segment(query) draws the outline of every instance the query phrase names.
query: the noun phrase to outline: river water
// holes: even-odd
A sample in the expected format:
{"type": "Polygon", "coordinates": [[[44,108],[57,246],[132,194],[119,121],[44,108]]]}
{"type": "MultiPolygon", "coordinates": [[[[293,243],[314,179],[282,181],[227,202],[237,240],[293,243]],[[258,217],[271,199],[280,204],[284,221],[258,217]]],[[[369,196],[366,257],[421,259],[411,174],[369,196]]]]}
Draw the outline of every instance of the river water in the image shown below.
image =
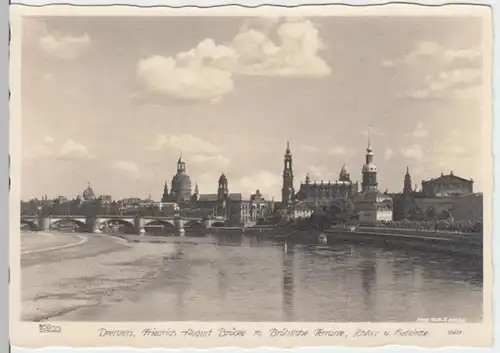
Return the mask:
{"type": "MultiPolygon", "coordinates": [[[[107,276],[109,284],[115,271],[120,271],[120,291],[107,290],[106,297],[98,297],[99,305],[75,310],[59,320],[112,321],[320,321],[343,322],[413,322],[420,318],[458,318],[473,322],[482,320],[482,264],[463,258],[457,259],[447,253],[434,253],[405,249],[394,249],[366,244],[342,244],[325,247],[302,245],[289,245],[286,250],[282,245],[254,242],[198,242],[187,240],[181,244],[156,244],[130,243],[128,250],[77,260],[71,260],[93,265],[94,271],[102,271],[102,275],[81,273],[86,267],[74,262],[67,265],[78,268],[78,273],[90,293],[92,288],[95,293],[101,282],[92,283],[92,278],[107,276]]],[[[77,280],[66,273],[63,278],[40,268],[41,264],[36,267],[38,276],[53,276],[57,285],[70,280],[74,289],[77,280]]],[[[49,279],[38,278],[49,286],[49,279]]],[[[44,293],[50,293],[51,289],[44,288],[44,293]]],[[[78,295],[82,296],[82,290],[78,289],[78,295]]]]}

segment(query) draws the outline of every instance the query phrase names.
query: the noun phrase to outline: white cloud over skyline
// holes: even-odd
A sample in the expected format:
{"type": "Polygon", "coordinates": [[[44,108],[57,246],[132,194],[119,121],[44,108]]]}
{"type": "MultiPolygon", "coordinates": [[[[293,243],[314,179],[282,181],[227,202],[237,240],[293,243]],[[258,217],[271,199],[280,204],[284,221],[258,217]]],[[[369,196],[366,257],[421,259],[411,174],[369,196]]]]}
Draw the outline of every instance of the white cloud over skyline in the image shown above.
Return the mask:
{"type": "Polygon", "coordinates": [[[480,164],[482,133],[480,119],[483,115],[481,95],[477,95],[485,80],[482,73],[482,58],[477,49],[481,41],[481,26],[474,19],[400,18],[387,19],[354,17],[338,19],[323,17],[300,19],[272,18],[175,18],[118,18],[108,21],[92,18],[72,18],[30,19],[23,50],[23,195],[75,195],[91,181],[95,192],[120,198],[131,196],[160,198],[165,180],[170,184],[180,154],[186,162],[193,186],[198,183],[201,193],[216,193],[218,176],[223,172],[228,176],[230,191],[248,195],[258,189],[268,198],[280,199],[284,149],[289,139],[292,147],[296,190],[308,172],[314,180],[335,181],[342,165],[346,164],[352,179],[359,182],[364,161],[369,125],[381,190],[400,191],[407,164],[415,184],[450,170],[461,176],[474,179],[480,191],[483,180],[480,164]],[[470,26],[468,31],[460,32],[464,25],[470,26]],[[129,99],[135,95],[142,100],[129,99]]]}
{"type": "Polygon", "coordinates": [[[71,139],[67,139],[61,144],[56,144],[53,138],[49,136],[45,136],[42,142],[36,144],[34,148],[26,151],[23,156],[24,159],[32,161],[39,158],[54,158],[64,160],[70,160],[74,161],[92,159],[95,157],[88,151],[87,147],[82,144],[71,139]]]}
{"type": "Polygon", "coordinates": [[[323,48],[323,43],[315,26],[311,21],[301,20],[288,20],[277,27],[275,34],[278,39],[277,43],[265,33],[257,29],[247,28],[237,33],[229,43],[218,45],[212,38],[207,38],[201,41],[193,48],[168,57],[157,55],[142,59],[137,64],[137,77],[144,87],[152,93],[162,94],[177,99],[190,101],[207,100],[214,102],[219,102],[235,88],[233,74],[240,75],[280,77],[321,77],[329,75],[331,70],[325,61],[318,54],[323,48]]]}
{"type": "Polygon", "coordinates": [[[78,36],[55,34],[47,34],[39,39],[39,45],[43,52],[57,59],[68,60],[74,59],[81,55],[87,49],[91,42],[89,36],[85,34],[78,36]]]}

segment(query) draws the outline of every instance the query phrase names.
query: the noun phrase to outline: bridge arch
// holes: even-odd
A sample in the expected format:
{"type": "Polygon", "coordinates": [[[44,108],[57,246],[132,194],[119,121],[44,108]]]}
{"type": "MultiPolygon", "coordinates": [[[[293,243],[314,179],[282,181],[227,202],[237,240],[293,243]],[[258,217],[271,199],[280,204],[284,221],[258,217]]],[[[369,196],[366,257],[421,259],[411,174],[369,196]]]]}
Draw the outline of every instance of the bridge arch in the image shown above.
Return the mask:
{"type": "Polygon", "coordinates": [[[201,221],[193,220],[189,220],[184,223],[184,227],[193,228],[200,228],[204,227],[204,223],[201,221]]]}
{"type": "Polygon", "coordinates": [[[163,228],[175,230],[177,229],[174,223],[174,221],[164,220],[155,219],[153,220],[149,220],[145,222],[144,227],[152,226],[157,225],[162,225],[165,227],[163,228]]]}
{"type": "Polygon", "coordinates": [[[38,224],[36,220],[27,220],[21,219],[20,223],[21,227],[26,226],[27,226],[32,229],[36,229],[38,226],[38,224]]]}
{"type": "Polygon", "coordinates": [[[134,223],[126,220],[117,218],[118,219],[107,219],[100,221],[101,226],[102,225],[106,225],[117,224],[130,227],[134,227],[135,225],[134,223]]]}
{"type": "Polygon", "coordinates": [[[211,226],[214,227],[224,227],[225,225],[226,224],[222,221],[216,221],[212,223],[211,226]]]}
{"type": "Polygon", "coordinates": [[[60,219],[50,220],[50,225],[51,227],[59,225],[61,222],[72,223],[77,225],[80,227],[85,227],[86,225],[86,223],[74,218],[62,218],[60,219]]]}

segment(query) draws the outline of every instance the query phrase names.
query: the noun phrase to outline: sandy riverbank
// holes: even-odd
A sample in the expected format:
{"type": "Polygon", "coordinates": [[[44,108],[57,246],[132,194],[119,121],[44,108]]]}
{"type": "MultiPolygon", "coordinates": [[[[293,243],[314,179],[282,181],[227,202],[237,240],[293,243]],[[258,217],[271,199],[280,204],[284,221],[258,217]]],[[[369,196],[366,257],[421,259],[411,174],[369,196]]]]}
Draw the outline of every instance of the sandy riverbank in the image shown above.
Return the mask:
{"type": "Polygon", "coordinates": [[[21,253],[26,253],[34,251],[39,251],[45,249],[58,248],[56,247],[65,246],[79,242],[83,239],[75,234],[70,233],[48,232],[21,232],[21,253]]]}

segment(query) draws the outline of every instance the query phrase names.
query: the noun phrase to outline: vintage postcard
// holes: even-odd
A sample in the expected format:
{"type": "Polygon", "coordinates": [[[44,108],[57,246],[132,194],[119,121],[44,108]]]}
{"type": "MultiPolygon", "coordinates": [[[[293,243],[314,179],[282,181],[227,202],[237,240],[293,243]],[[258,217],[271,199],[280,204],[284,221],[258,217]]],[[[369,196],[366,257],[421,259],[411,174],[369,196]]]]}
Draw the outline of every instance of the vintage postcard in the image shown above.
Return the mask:
{"type": "Polygon", "coordinates": [[[400,4],[376,6],[227,7],[209,8],[147,8],[120,6],[11,6],[11,197],[10,252],[11,344],[31,348],[54,346],[85,347],[111,346],[183,348],[236,347],[377,346],[392,344],[427,347],[492,345],[492,265],[491,261],[492,199],[492,23],[490,7],[473,5],[427,6],[400,4]]]}

